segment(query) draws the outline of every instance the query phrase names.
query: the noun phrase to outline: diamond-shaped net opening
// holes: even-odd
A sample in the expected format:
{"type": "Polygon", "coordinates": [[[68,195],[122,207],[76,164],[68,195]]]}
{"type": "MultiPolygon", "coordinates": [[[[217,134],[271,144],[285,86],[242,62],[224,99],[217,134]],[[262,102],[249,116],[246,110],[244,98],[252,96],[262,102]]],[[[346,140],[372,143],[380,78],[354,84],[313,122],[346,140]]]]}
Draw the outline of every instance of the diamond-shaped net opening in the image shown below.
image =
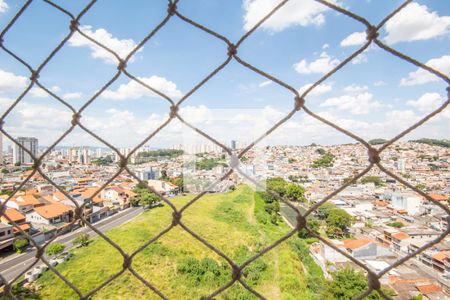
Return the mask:
{"type": "Polygon", "coordinates": [[[118,266],[114,273],[102,274],[94,287],[87,291],[79,289],[54,267],[44,255],[46,247],[64,232],[58,232],[46,243],[39,245],[13,220],[8,221],[36,247],[35,258],[25,270],[13,278],[7,280],[3,277],[5,295],[15,298],[11,290],[13,285],[22,275],[42,262],[73,290],[73,295],[86,300],[101,290],[127,278],[141,282],[140,288],[150,290],[153,294],[165,299],[169,298],[158,285],[147,269],[135,268],[133,262],[144,259],[142,254],[149,254],[161,251],[159,240],[174,238],[174,231],[190,236],[208,255],[220,261],[220,266],[228,275],[227,280],[213,287],[204,298],[211,299],[220,294],[232,297],[235,289],[244,289],[257,298],[265,299],[261,292],[253,289],[254,281],[250,275],[254,266],[259,264],[276,249],[284,248],[289,238],[305,230],[364,270],[367,276],[368,288],[358,299],[363,298],[375,291],[384,298],[390,299],[381,288],[380,278],[394,268],[399,266],[443,240],[450,232],[450,226],[433,240],[423,245],[380,271],[374,271],[320,235],[309,228],[307,218],[325,203],[368,174],[375,168],[441,208],[444,215],[443,219],[449,220],[450,213],[449,209],[385,166],[384,154],[395,142],[444,110],[450,102],[448,98],[437,108],[378,148],[374,147],[362,138],[308,108],[308,96],[326,80],[330,78],[353,60],[358,58],[369,46],[376,46],[399,59],[416,66],[435,75],[449,85],[450,80],[446,75],[389,46],[378,38],[378,32],[388,21],[413,1],[406,1],[382,20],[379,24],[375,24],[331,1],[315,0],[340,14],[345,15],[366,29],[366,40],[362,46],[311,85],[300,92],[289,84],[246,61],[239,53],[240,48],[254,32],[290,0],[280,1],[271,11],[242,36],[235,41],[191,19],[178,8],[178,0],[168,0],[167,11],[157,25],[152,28],[142,40],[125,53],[117,53],[92,36],[92,32],[82,26],[83,20],[96,5],[96,1],[91,1],[76,16],[53,1],[45,0],[38,5],[44,5],[62,20],[66,17],[68,30],[65,35],[39,64],[29,61],[17,51],[8,47],[8,38],[16,25],[32,6],[29,0],[17,12],[0,34],[0,48],[29,71],[29,80],[26,87],[2,115],[0,119],[0,131],[33,158],[33,167],[11,196],[0,205],[2,217],[7,204],[28,183],[36,179],[43,180],[55,187],[75,208],[70,222],[83,224],[100,236],[101,242],[111,249],[118,266]],[[273,191],[267,191],[278,199],[284,208],[290,208],[295,227],[268,245],[264,244],[253,249],[240,245],[237,250],[245,253],[225,253],[220,247],[209,242],[208,238],[199,233],[200,229],[195,220],[189,217],[189,208],[197,203],[208,190],[234,174],[238,174],[257,186],[261,184],[241,170],[237,162],[247,154],[267,136],[275,134],[278,128],[296,114],[305,114],[327,126],[331,127],[359,143],[367,154],[367,166],[363,169],[353,173],[344,184],[322,199],[315,202],[304,212],[285,198],[273,191]],[[129,159],[140,147],[152,139],[175,119],[216,145],[231,157],[231,170],[227,172],[217,181],[185,203],[174,203],[150,187],[146,187],[158,196],[167,211],[167,222],[145,234],[139,247],[132,249],[116,243],[86,217],[85,210],[90,202],[81,203],[43,171],[43,158],[76,128],[114,151],[117,163],[117,171],[92,193],[89,198],[93,200],[117,178],[123,176],[143,182],[129,168],[129,159]],[[248,71],[254,72],[291,93],[292,105],[291,111],[275,123],[263,134],[237,154],[206,132],[185,120],[178,112],[181,104],[189,102],[189,98],[226,67],[233,60],[248,71]],[[155,88],[151,82],[131,73],[126,64],[168,24],[175,21],[193,29],[201,31],[209,38],[223,44],[223,59],[179,99],[155,88]],[[137,85],[153,96],[157,94],[167,105],[167,119],[153,129],[129,152],[125,153],[102,137],[101,133],[90,129],[90,125],[83,120],[83,115],[105,92],[116,84],[121,77],[137,85]],[[117,68],[86,100],[80,107],[75,108],[60,96],[56,90],[40,81],[40,76],[74,35],[99,48],[117,68]],[[55,101],[66,107],[71,119],[67,120],[67,128],[41,156],[37,157],[13,138],[5,129],[9,116],[15,108],[25,101],[27,95],[39,86],[55,101]]]}

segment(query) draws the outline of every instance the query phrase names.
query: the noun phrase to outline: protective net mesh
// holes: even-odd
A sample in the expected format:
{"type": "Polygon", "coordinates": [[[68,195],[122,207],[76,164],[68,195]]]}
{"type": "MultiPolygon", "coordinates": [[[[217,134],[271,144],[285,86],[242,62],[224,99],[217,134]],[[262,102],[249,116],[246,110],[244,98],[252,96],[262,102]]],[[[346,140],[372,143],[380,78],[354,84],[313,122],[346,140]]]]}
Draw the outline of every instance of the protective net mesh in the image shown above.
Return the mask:
{"type": "Polygon", "coordinates": [[[33,0],[29,0],[20,9],[0,34],[0,48],[28,69],[30,74],[30,83],[0,118],[0,131],[32,157],[34,164],[31,172],[8,199],[0,205],[0,216],[4,217],[19,231],[26,236],[37,250],[34,262],[13,280],[7,282],[1,273],[0,278],[5,282],[4,294],[15,299],[11,289],[14,283],[40,260],[82,299],[88,299],[127,270],[161,298],[167,299],[163,292],[133,269],[132,262],[135,256],[175,227],[179,226],[197,240],[226,260],[232,269],[232,274],[228,282],[204,298],[211,299],[223,292],[237,282],[258,298],[265,299],[263,295],[256,291],[243,280],[243,270],[257,259],[282,243],[302,229],[306,229],[311,234],[346,257],[367,272],[368,289],[356,299],[366,298],[372,291],[377,291],[383,298],[390,299],[382,290],[379,279],[391,270],[443,240],[450,231],[449,225],[441,235],[377,273],[371,270],[364,264],[308,228],[306,218],[323,204],[376,167],[385,173],[445,211],[448,225],[450,220],[450,212],[448,208],[383,166],[380,155],[385,149],[445,109],[450,101],[448,87],[447,99],[439,108],[424,116],[419,121],[388,141],[377,150],[361,137],[314,113],[307,106],[306,97],[323,82],[332,76],[373,44],[400,59],[417,66],[435,75],[448,84],[450,79],[438,70],[422,63],[390,47],[378,39],[378,32],[388,21],[413,1],[406,1],[376,25],[371,24],[368,20],[336,4],[323,0],[315,0],[338,13],[343,14],[366,27],[366,42],[358,49],[312,85],[301,94],[292,86],[245,61],[239,55],[239,47],[267,20],[290,0],[283,0],[234,44],[226,37],[196,22],[183,14],[177,7],[178,0],[168,0],[167,14],[159,24],[125,57],[121,57],[110,48],[80,30],[80,23],[88,11],[95,5],[96,1],[92,1],[76,16],[59,5],[47,0],[43,0],[53,10],[70,18],[68,33],[56,47],[48,55],[40,65],[34,68],[15,53],[8,49],[7,42],[8,33],[17,21],[29,7],[33,0]],[[269,192],[296,212],[297,224],[289,233],[277,240],[243,263],[238,264],[183,223],[183,215],[188,207],[197,201],[212,188],[235,172],[241,174],[256,185],[260,184],[241,171],[238,163],[232,163],[230,170],[203,192],[197,195],[180,209],[175,208],[171,201],[150,187],[148,189],[159,196],[173,211],[171,224],[132,253],[127,253],[118,245],[84,218],[83,210],[86,204],[79,205],[70,194],[56,184],[41,169],[43,159],[54,147],[77,127],[113,150],[120,157],[119,167],[115,175],[102,185],[91,198],[92,200],[121,173],[126,172],[141,183],[141,181],[128,167],[129,158],[141,147],[149,141],[172,121],[176,119],[223,149],[234,162],[241,158],[261,140],[272,133],[294,115],[302,113],[306,114],[350,137],[360,143],[367,149],[369,164],[364,170],[303,213],[286,199],[272,191],[269,192]],[[5,214],[6,203],[35,176],[39,174],[74,203],[76,208],[73,223],[81,221],[119,252],[123,258],[123,266],[121,270],[87,293],[83,293],[48,262],[44,255],[46,247],[59,236],[57,235],[42,245],[36,244],[31,236],[5,214]],[[291,92],[293,99],[293,109],[262,135],[237,154],[205,132],[186,121],[178,113],[179,107],[229,64],[232,60],[270,80],[291,92]],[[224,56],[224,61],[177,101],[139,79],[127,70],[127,64],[132,56],[151,40],[153,36],[174,18],[178,18],[186,23],[186,26],[193,26],[205,32],[212,38],[222,41],[227,50],[224,56]],[[119,150],[83,125],[82,114],[101,94],[122,75],[164,98],[168,102],[169,116],[156,130],[149,135],[127,155],[122,154],[119,150]],[[81,108],[77,110],[39,81],[39,75],[76,32],[113,55],[117,61],[117,70],[111,77],[81,108]],[[50,146],[38,157],[16,141],[4,128],[4,120],[29,92],[35,86],[42,88],[54,99],[72,111],[72,120],[68,120],[69,128],[50,146]]]}

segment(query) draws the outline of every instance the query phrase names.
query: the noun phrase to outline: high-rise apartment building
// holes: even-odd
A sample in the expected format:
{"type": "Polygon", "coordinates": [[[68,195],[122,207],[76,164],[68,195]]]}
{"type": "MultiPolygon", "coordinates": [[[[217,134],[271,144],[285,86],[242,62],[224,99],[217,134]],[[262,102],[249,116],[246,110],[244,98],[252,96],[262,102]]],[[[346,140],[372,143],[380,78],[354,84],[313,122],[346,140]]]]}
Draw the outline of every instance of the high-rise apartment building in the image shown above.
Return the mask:
{"type": "Polygon", "coordinates": [[[33,164],[33,160],[29,153],[28,153],[23,149],[24,148],[27,149],[33,156],[37,157],[38,153],[38,139],[33,137],[17,137],[16,142],[22,146],[22,148],[15,144],[13,150],[13,163],[16,164],[18,163],[23,164],[33,164]]]}

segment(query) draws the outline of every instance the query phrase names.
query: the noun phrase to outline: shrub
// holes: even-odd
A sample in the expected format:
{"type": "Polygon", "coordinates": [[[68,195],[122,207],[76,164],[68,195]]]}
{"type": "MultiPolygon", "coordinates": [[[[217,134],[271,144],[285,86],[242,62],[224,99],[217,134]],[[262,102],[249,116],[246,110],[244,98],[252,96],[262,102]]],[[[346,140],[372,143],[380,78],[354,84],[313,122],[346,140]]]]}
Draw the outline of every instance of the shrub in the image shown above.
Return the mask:
{"type": "Polygon", "coordinates": [[[17,238],[13,243],[13,249],[18,253],[22,253],[25,248],[29,243],[27,239],[23,238],[17,238]]]}
{"type": "Polygon", "coordinates": [[[88,234],[84,233],[82,233],[73,240],[73,243],[74,245],[78,245],[82,247],[87,246],[90,242],[90,236],[88,234]]]}
{"type": "Polygon", "coordinates": [[[65,248],[65,245],[63,244],[57,243],[53,243],[49,245],[45,250],[46,255],[51,256],[55,256],[63,252],[65,248]]]}

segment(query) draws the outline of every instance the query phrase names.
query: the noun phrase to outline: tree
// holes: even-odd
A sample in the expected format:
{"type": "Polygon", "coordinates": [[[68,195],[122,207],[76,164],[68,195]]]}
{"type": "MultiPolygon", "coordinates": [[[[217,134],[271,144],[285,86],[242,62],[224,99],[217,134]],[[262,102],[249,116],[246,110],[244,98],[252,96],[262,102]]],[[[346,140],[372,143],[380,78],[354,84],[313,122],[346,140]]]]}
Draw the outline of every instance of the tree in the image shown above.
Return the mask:
{"type": "Polygon", "coordinates": [[[387,142],[387,140],[381,138],[377,138],[375,139],[370,140],[367,142],[371,145],[378,145],[383,144],[387,142]]]}
{"type": "Polygon", "coordinates": [[[27,245],[29,244],[28,240],[24,238],[17,238],[13,243],[13,248],[16,252],[17,253],[22,253],[27,245]]]}
{"type": "Polygon", "coordinates": [[[156,194],[149,192],[144,192],[144,193],[140,195],[140,197],[139,204],[144,207],[153,206],[151,205],[155,204],[160,201],[160,199],[156,194]]]}
{"type": "Polygon", "coordinates": [[[133,206],[135,206],[139,205],[145,207],[151,206],[156,203],[160,201],[160,198],[154,193],[150,191],[149,191],[146,180],[138,184],[133,190],[137,195],[133,197],[130,201],[133,206]]]}
{"type": "Polygon", "coordinates": [[[381,186],[385,184],[383,183],[382,179],[378,176],[367,176],[361,179],[361,183],[365,184],[369,183],[373,183],[377,186],[381,186]]]}
{"type": "Polygon", "coordinates": [[[345,235],[346,229],[352,225],[353,221],[353,217],[344,210],[335,208],[329,211],[328,216],[326,219],[327,229],[327,235],[332,238],[342,237],[345,235]]]}
{"type": "Polygon", "coordinates": [[[282,178],[280,177],[275,177],[266,180],[266,186],[267,190],[274,192],[278,194],[283,197],[285,195],[286,191],[287,182],[282,178]]]}
{"type": "Polygon", "coordinates": [[[327,152],[322,148],[317,148],[315,152],[321,155],[323,155],[327,152]]]}
{"type": "Polygon", "coordinates": [[[426,189],[426,188],[425,184],[421,183],[418,183],[415,187],[420,190],[422,191],[426,189]]]}
{"type": "Polygon", "coordinates": [[[167,171],[166,170],[162,170],[161,173],[161,179],[164,180],[169,180],[169,178],[167,174],[167,171]]]}
{"type": "Polygon", "coordinates": [[[397,228],[401,228],[405,226],[402,222],[396,221],[394,222],[388,223],[387,225],[391,227],[397,228]]]}
{"type": "MultiPolygon", "coordinates": [[[[368,287],[368,282],[366,276],[361,272],[355,270],[351,268],[345,268],[338,271],[332,273],[332,280],[326,284],[322,298],[327,299],[332,299],[349,300],[354,299],[366,291],[368,287]]],[[[369,299],[374,300],[383,299],[375,290],[364,299],[369,299]]],[[[393,296],[393,291],[389,289],[382,288],[383,292],[390,296],[393,296]]]]}
{"type": "MultiPolygon", "coordinates": [[[[307,219],[307,226],[310,230],[311,231],[317,234],[320,228],[320,221],[316,218],[312,216],[308,216],[307,219]]],[[[298,237],[304,239],[311,237],[313,236],[305,229],[303,227],[298,233],[298,237]]]]}
{"type": "Polygon", "coordinates": [[[306,202],[306,200],[304,196],[305,191],[304,188],[298,185],[294,184],[289,184],[287,187],[286,191],[286,195],[291,201],[295,201],[306,202]]]}
{"type": "Polygon", "coordinates": [[[139,181],[137,185],[135,186],[135,190],[140,189],[146,189],[147,191],[148,187],[148,181],[144,180],[145,181],[139,181]]]}
{"type": "Polygon", "coordinates": [[[332,167],[334,164],[334,160],[335,156],[330,153],[325,153],[318,159],[314,161],[313,162],[311,166],[313,168],[332,167]]]}
{"type": "Polygon", "coordinates": [[[84,233],[83,233],[79,235],[73,240],[73,244],[76,245],[78,245],[82,247],[87,246],[90,242],[90,236],[88,234],[84,233]]]}
{"type": "Polygon", "coordinates": [[[46,255],[51,256],[56,256],[64,251],[65,247],[65,245],[63,244],[57,243],[53,243],[49,245],[45,250],[46,255]]]}
{"type": "Polygon", "coordinates": [[[171,178],[170,182],[177,186],[180,192],[184,191],[184,186],[183,175],[180,176],[172,179],[171,178]]]}
{"type": "Polygon", "coordinates": [[[336,209],[336,207],[334,204],[327,202],[323,204],[317,209],[319,218],[324,219],[325,219],[328,217],[329,213],[332,209],[336,209]]]}

